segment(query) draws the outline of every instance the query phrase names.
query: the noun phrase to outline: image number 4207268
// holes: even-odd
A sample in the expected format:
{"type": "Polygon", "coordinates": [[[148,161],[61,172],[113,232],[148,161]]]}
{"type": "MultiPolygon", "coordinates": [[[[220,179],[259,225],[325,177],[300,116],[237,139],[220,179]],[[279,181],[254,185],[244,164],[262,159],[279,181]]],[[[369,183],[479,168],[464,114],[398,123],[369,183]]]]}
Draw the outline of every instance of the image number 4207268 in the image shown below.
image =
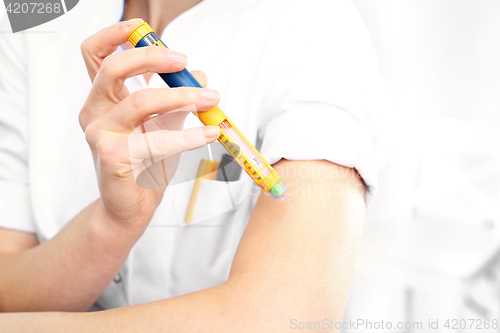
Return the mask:
{"type": "Polygon", "coordinates": [[[63,15],[76,6],[79,0],[29,0],[25,1],[21,0],[4,0],[6,11],[13,33],[25,30],[46,23],[63,15]]]}

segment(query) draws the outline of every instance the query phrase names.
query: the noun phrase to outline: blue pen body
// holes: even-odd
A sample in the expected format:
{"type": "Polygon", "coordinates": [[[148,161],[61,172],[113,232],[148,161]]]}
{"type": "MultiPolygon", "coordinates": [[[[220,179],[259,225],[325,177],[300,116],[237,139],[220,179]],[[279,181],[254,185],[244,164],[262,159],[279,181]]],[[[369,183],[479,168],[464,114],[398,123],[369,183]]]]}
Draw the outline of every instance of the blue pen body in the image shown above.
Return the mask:
{"type": "MultiPolygon", "coordinates": [[[[168,86],[172,88],[179,87],[196,87],[203,88],[199,83],[191,74],[185,67],[184,69],[178,72],[172,73],[158,73],[168,86]]],[[[136,45],[136,47],[143,47],[152,45],[161,46],[168,48],[154,32],[150,32],[150,33],[139,41],[136,45]]]]}

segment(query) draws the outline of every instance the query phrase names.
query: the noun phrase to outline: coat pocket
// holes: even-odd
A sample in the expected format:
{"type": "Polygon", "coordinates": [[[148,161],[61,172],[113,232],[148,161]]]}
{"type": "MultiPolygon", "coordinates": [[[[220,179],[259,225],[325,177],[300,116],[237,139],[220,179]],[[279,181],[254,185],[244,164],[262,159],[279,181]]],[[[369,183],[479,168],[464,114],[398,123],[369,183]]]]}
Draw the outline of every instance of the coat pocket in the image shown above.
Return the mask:
{"type": "Polygon", "coordinates": [[[179,224],[183,227],[200,223],[200,222],[212,220],[214,223],[217,216],[224,216],[229,212],[235,210],[251,194],[253,182],[248,178],[233,182],[218,181],[205,179],[188,181],[183,183],[174,185],[173,194],[175,211],[179,224]],[[197,181],[201,181],[198,192],[194,194],[194,205],[192,195],[197,181]]]}
{"type": "Polygon", "coordinates": [[[236,250],[252,210],[254,199],[252,195],[253,184],[252,179],[248,179],[232,182],[204,180],[202,182],[190,224],[184,220],[193,182],[188,182],[177,185],[173,194],[173,205],[176,218],[181,227],[171,228],[172,236],[169,240],[171,250],[169,264],[168,290],[169,296],[175,296],[218,285],[223,283],[227,280],[236,250]]]}

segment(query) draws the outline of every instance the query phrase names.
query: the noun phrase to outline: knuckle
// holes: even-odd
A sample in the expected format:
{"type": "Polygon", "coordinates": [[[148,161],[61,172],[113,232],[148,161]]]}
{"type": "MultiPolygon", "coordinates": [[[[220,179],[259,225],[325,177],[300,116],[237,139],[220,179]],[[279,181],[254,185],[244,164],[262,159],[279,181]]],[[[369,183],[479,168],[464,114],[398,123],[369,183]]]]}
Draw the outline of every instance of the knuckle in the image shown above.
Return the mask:
{"type": "Polygon", "coordinates": [[[169,142],[170,147],[171,145],[172,151],[174,151],[180,153],[182,152],[190,149],[189,144],[189,138],[186,134],[187,131],[183,130],[183,131],[178,132],[171,136],[169,142]]]}
{"type": "Polygon", "coordinates": [[[167,149],[169,144],[170,144],[169,140],[170,136],[169,136],[167,131],[158,131],[158,132],[154,134],[153,141],[153,147],[157,154],[165,153],[167,149]]]}
{"type": "Polygon", "coordinates": [[[133,93],[129,96],[129,102],[132,109],[138,112],[141,112],[147,104],[149,100],[149,95],[147,91],[143,90],[140,90],[133,93]]]}
{"type": "Polygon", "coordinates": [[[81,52],[84,56],[88,51],[89,47],[89,38],[84,39],[80,46],[81,52]]]}
{"type": "Polygon", "coordinates": [[[88,144],[92,147],[97,147],[99,142],[100,135],[100,131],[98,127],[95,123],[91,123],[85,128],[84,132],[85,134],[85,138],[88,144]]]}
{"type": "Polygon", "coordinates": [[[90,108],[88,99],[87,99],[81,109],[78,115],[78,120],[81,127],[84,132],[85,132],[88,126],[92,123],[93,119],[91,108],[90,108]]]}
{"type": "Polygon", "coordinates": [[[79,113],[78,118],[78,119],[80,126],[84,132],[85,132],[89,122],[88,119],[88,113],[86,109],[84,108],[83,107],[79,113]]]}
{"type": "Polygon", "coordinates": [[[91,146],[96,153],[98,158],[101,162],[105,161],[107,163],[111,163],[116,160],[116,158],[122,151],[122,146],[120,140],[111,137],[102,131],[98,131],[95,137],[95,141],[91,146]]]}
{"type": "Polygon", "coordinates": [[[173,131],[174,132],[169,132],[164,141],[164,150],[168,150],[169,154],[181,153],[181,152],[185,150],[185,143],[183,134],[181,132],[173,131]]]}
{"type": "Polygon", "coordinates": [[[188,150],[194,148],[193,138],[192,134],[193,134],[191,130],[182,130],[177,137],[177,141],[176,143],[178,148],[183,150],[188,150]]]}
{"type": "Polygon", "coordinates": [[[184,130],[180,136],[180,140],[182,144],[181,147],[183,147],[185,149],[189,149],[193,148],[193,139],[191,131],[184,130]]]}
{"type": "Polygon", "coordinates": [[[112,55],[105,57],[102,61],[101,65],[100,66],[99,72],[101,72],[101,76],[103,74],[108,76],[112,76],[114,72],[114,67],[113,62],[112,55]]]}

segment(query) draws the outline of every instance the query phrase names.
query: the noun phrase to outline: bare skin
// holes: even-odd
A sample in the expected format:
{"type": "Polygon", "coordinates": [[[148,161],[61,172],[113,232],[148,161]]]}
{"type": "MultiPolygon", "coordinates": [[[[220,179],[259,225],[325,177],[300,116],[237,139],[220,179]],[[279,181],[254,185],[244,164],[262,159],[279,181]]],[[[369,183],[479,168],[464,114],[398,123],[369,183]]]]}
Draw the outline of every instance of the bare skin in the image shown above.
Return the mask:
{"type": "MultiPolygon", "coordinates": [[[[148,89],[147,96],[129,95],[123,85],[123,78],[147,72],[175,72],[186,65],[181,56],[159,48],[131,50],[118,61],[106,60],[118,45],[125,43],[127,34],[138,21],[120,23],[97,33],[82,44],[82,51],[94,86],[80,115],[80,121],[94,156],[101,197],[82,211],[51,240],[39,245],[34,234],[0,229],[0,312],[54,311],[50,313],[30,313],[0,314],[0,326],[7,332],[109,331],[162,332],[282,332],[290,330],[290,320],[317,321],[325,318],[337,321],[341,319],[351,282],[364,214],[363,183],[355,171],[326,161],[281,161],[274,165],[290,189],[289,205],[262,195],[253,212],[237,251],[228,281],[219,286],[165,300],[95,313],[65,313],[56,311],[85,311],[94,303],[122,266],[131,248],[143,233],[163,195],[163,190],[142,190],[136,186],[127,162],[123,139],[139,123],[151,114],[166,112],[180,106],[196,104],[199,110],[207,110],[219,102],[216,92],[193,88],[169,89],[148,89]],[[323,177],[298,177],[293,168],[308,170],[307,174],[318,174],[323,167],[331,170],[323,177]],[[312,189],[328,186],[329,193],[313,193],[312,189]],[[150,104],[136,103],[147,100],[150,104]]],[[[156,31],[161,31],[173,19],[168,17],[149,17],[149,13],[162,12],[151,8],[176,1],[149,1],[149,12],[141,14],[134,12],[136,2],[130,1],[125,15],[144,17],[156,31]]],[[[169,155],[174,150],[186,150],[215,140],[217,136],[206,136],[201,128],[196,132],[183,131],[183,147],[163,147],[162,154],[169,155]]],[[[206,78],[203,73],[195,72],[197,78],[205,87],[206,78]]],[[[199,1],[191,1],[191,6],[199,1]]]]}
{"type": "MultiPolygon", "coordinates": [[[[274,166],[284,174],[283,180],[290,188],[289,202],[291,206],[284,202],[275,202],[267,196],[262,195],[255,208],[236,254],[228,281],[219,286],[165,300],[95,313],[8,314],[0,319],[6,331],[29,332],[38,327],[44,327],[47,332],[71,331],[78,332],[133,332],[283,332],[294,331],[290,326],[290,320],[295,319],[302,322],[330,319],[336,322],[341,320],[352,277],[357,249],[360,239],[364,208],[361,180],[350,170],[326,161],[316,161],[312,164],[305,161],[290,161],[282,160],[274,166]],[[286,169],[308,170],[309,176],[325,168],[338,176],[297,178],[286,169]],[[324,195],[314,194],[310,189],[322,187],[343,189],[336,194],[324,195]],[[309,188],[306,193],[300,193],[299,187],[309,188]]],[[[325,332],[335,331],[328,328],[325,332]]]]}

